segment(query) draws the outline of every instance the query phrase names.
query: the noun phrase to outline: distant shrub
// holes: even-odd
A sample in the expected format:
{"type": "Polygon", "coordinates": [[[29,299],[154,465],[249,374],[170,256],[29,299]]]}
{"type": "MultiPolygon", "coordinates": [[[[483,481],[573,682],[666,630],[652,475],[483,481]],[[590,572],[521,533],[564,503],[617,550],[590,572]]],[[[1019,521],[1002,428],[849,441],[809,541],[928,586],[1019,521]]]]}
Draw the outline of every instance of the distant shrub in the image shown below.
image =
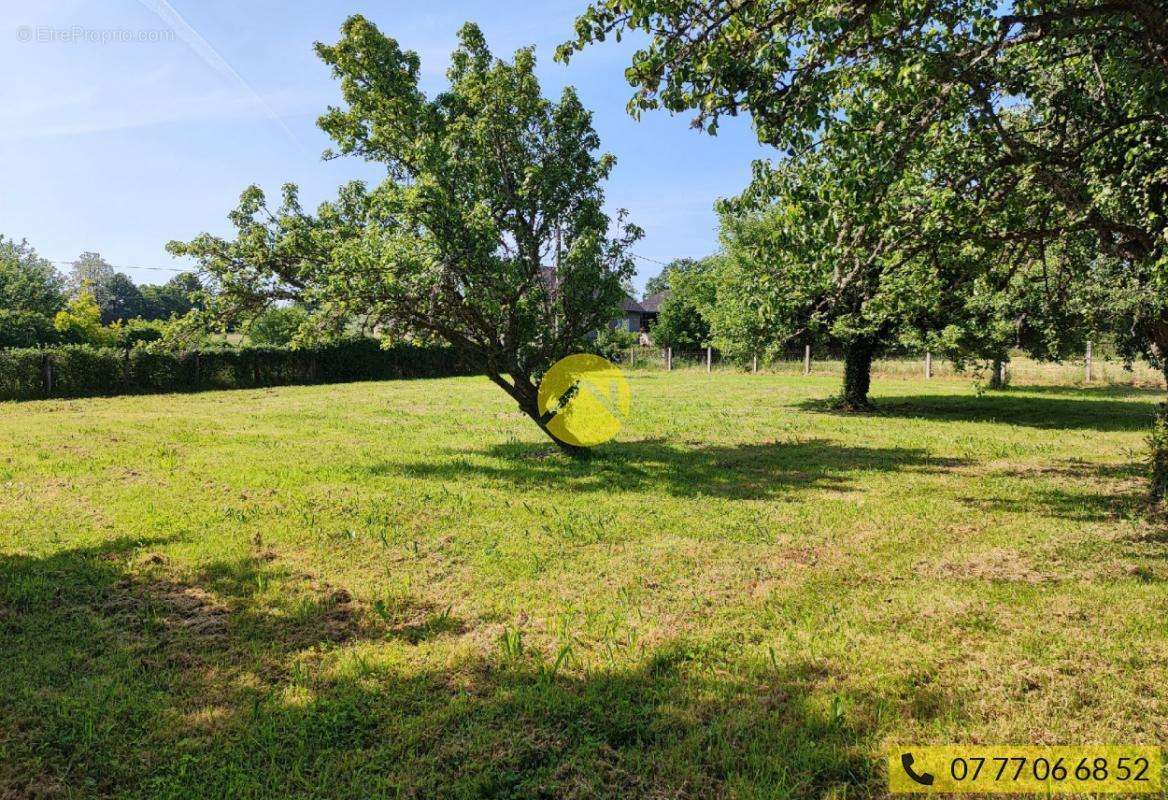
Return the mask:
{"type": "Polygon", "coordinates": [[[54,327],[64,342],[102,347],[110,347],[116,345],[119,333],[116,326],[107,327],[102,324],[101,311],[91,291],[86,288],[70,301],[65,310],[58,312],[54,320],[54,327]]]}
{"type": "Polygon", "coordinates": [[[619,362],[624,359],[629,349],[638,346],[640,340],[638,335],[623,328],[611,327],[606,327],[598,332],[592,343],[593,352],[611,361],[619,362]]]}
{"type": "Polygon", "coordinates": [[[16,349],[14,350],[0,350],[0,398],[18,400],[52,396],[45,391],[47,370],[48,351],[33,349],[16,349]]]}
{"type": "Polygon", "coordinates": [[[54,327],[52,319],[44,314],[28,311],[16,311],[0,309],[0,348],[26,348],[35,347],[45,344],[54,344],[60,342],[60,335],[54,327]]]}
{"type": "Polygon", "coordinates": [[[159,341],[163,339],[165,331],[166,323],[159,321],[148,321],[141,319],[133,319],[124,324],[112,327],[116,334],[116,340],[115,344],[118,348],[129,349],[141,345],[159,341]]]}
{"type": "Polygon", "coordinates": [[[252,344],[256,346],[287,346],[294,338],[308,318],[308,313],[303,309],[295,306],[268,308],[252,322],[248,332],[252,344]]]}
{"type": "Polygon", "coordinates": [[[0,401],[53,397],[75,397],[132,393],[157,393],[267,386],[466,375],[474,372],[451,347],[399,344],[384,350],[375,339],[346,339],[327,346],[299,349],[261,347],[206,349],[183,352],[155,351],[148,347],[129,349],[101,348],[74,345],[41,350],[23,349],[0,351],[0,401]]]}
{"type": "Polygon", "coordinates": [[[53,318],[34,312],[0,309],[0,348],[27,348],[71,344],[107,347],[128,348],[163,339],[165,323],[133,319],[124,323],[120,321],[108,326],[101,323],[99,309],[91,294],[83,293],[53,318]]]}

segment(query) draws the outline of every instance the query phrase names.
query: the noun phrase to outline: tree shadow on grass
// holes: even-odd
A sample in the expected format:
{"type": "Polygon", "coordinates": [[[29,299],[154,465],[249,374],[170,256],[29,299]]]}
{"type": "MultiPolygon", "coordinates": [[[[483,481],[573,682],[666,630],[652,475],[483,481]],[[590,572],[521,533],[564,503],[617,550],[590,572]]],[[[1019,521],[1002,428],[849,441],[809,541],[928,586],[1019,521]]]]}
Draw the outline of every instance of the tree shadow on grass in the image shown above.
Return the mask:
{"type": "Polygon", "coordinates": [[[852,695],[845,710],[830,700],[841,679],[794,652],[739,670],[720,652],[684,640],[648,651],[634,666],[587,672],[555,669],[549,658],[528,648],[458,647],[456,657],[409,660],[392,640],[380,650],[351,638],[339,643],[322,628],[272,608],[261,574],[275,567],[259,562],[216,564],[190,581],[130,571],[128,556],[141,543],[121,541],[42,557],[0,555],[0,754],[0,797],[417,797],[812,797],[877,792],[879,779],[870,755],[878,740],[869,722],[895,708],[916,716],[947,712],[944,703],[902,697],[902,690],[852,695]]]}
{"type": "Polygon", "coordinates": [[[367,476],[401,475],[419,479],[457,482],[472,478],[503,482],[522,489],[555,489],[579,492],[663,491],[675,496],[762,499],[809,491],[848,491],[854,488],[854,479],[864,473],[933,472],[963,465],[963,460],[937,457],[920,448],[847,447],[824,439],[748,444],[683,446],[656,439],[612,442],[596,449],[590,458],[580,461],[562,457],[549,444],[507,443],[476,451],[451,451],[445,459],[426,462],[381,462],[357,469],[367,476]],[[491,463],[466,456],[487,456],[491,463]]]}
{"type": "Polygon", "coordinates": [[[1062,385],[1011,383],[1006,389],[994,390],[993,394],[1004,394],[1019,393],[1082,398],[1145,398],[1154,402],[1163,402],[1164,390],[1157,387],[1120,384],[1099,384],[1072,386],[1062,385]]]}
{"type": "Polygon", "coordinates": [[[959,497],[959,501],[972,509],[994,511],[1007,511],[1028,516],[1041,516],[1085,522],[1096,522],[1143,517],[1148,510],[1147,488],[1144,479],[1144,467],[1139,464],[1100,464],[1076,460],[1066,460],[1048,466],[1027,468],[1008,468],[997,471],[994,475],[1028,482],[1032,486],[1022,498],[1016,498],[985,495],[959,497]]]}
{"type": "Polygon", "coordinates": [[[1045,556],[1070,567],[1071,571],[1107,579],[1134,579],[1147,582],[1168,582],[1168,573],[1160,562],[1168,560],[1168,515],[1164,509],[1150,506],[1144,466],[1137,464],[1097,464],[1076,460],[1067,460],[1042,468],[1003,469],[994,474],[1030,482],[1024,493],[1014,497],[995,495],[964,496],[957,499],[973,512],[1008,512],[1029,520],[1044,517],[1081,523],[1115,523],[1107,528],[1112,533],[1094,534],[1082,539],[1071,537],[1045,556]]]}
{"type": "MultiPolygon", "coordinates": [[[[925,395],[875,399],[876,410],[867,416],[874,418],[898,418],[937,421],[983,422],[1043,429],[1093,430],[1103,432],[1128,431],[1142,431],[1150,428],[1155,408],[1154,398],[1150,396],[1146,402],[1111,399],[1092,399],[1077,391],[1072,397],[1053,392],[1037,397],[1007,391],[980,396],[952,395],[925,395]]],[[[833,409],[827,401],[811,400],[799,404],[803,410],[844,415],[849,414],[833,409]]]]}
{"type": "Polygon", "coordinates": [[[170,541],[123,538],[93,547],[61,551],[46,557],[0,553],[0,766],[0,798],[120,795],[133,786],[130,796],[159,796],[144,789],[142,769],[158,755],[139,746],[147,739],[166,740],[173,746],[184,727],[181,706],[191,710],[207,704],[253,701],[259,695],[240,688],[285,680],[296,670],[296,655],[361,640],[407,640],[415,644],[460,628],[461,621],[447,613],[440,624],[428,624],[429,606],[410,597],[398,597],[387,607],[395,620],[374,613],[344,590],[304,575],[292,575],[260,558],[214,562],[191,578],[170,575],[160,554],[141,560],[142,551],[170,541]],[[269,596],[272,583],[281,584],[276,602],[269,596]]]}

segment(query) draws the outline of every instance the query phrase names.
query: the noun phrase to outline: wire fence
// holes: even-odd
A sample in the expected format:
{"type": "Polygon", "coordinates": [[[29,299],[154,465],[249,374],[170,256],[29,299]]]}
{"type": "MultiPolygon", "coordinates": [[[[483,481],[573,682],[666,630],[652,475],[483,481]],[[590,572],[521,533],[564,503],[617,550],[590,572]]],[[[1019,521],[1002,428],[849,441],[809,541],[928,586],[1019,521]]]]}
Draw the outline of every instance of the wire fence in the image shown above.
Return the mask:
{"type": "MultiPolygon", "coordinates": [[[[715,348],[685,349],[638,347],[622,353],[621,366],[626,369],[647,370],[733,371],[791,375],[842,376],[844,369],[843,352],[824,349],[790,351],[776,357],[743,360],[728,358],[715,348]]],[[[1080,359],[1057,362],[1040,362],[1019,353],[1012,353],[1004,364],[1006,382],[1021,385],[1112,385],[1165,389],[1164,375],[1160,370],[1143,361],[1126,364],[1112,354],[1085,353],[1080,359]]],[[[960,369],[953,361],[928,353],[901,353],[874,360],[871,371],[874,376],[925,380],[951,378],[990,381],[991,365],[987,362],[970,362],[960,369]]]]}

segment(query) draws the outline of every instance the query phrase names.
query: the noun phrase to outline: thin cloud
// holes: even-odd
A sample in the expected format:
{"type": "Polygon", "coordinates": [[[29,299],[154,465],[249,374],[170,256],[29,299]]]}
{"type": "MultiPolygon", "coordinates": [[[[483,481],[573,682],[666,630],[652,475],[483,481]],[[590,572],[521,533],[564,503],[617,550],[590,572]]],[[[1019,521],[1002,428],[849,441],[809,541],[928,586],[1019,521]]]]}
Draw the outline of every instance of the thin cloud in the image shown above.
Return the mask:
{"type": "Polygon", "coordinates": [[[138,0],[142,5],[157,15],[173,29],[178,37],[200,57],[208,66],[245,91],[263,110],[266,116],[278,124],[296,146],[302,150],[306,149],[283,120],[269,104],[213,46],[187,22],[185,18],[166,0],[138,0]]]}
{"type": "MultiPolygon", "coordinates": [[[[96,95],[57,98],[34,107],[30,104],[0,109],[0,141],[57,136],[74,136],[134,129],[179,122],[231,121],[267,118],[267,114],[248,97],[241,97],[239,93],[223,89],[206,94],[181,96],[164,95],[160,96],[125,92],[114,102],[99,102],[96,95]]],[[[318,107],[319,99],[289,90],[271,96],[279,107],[308,109],[318,107]]]]}

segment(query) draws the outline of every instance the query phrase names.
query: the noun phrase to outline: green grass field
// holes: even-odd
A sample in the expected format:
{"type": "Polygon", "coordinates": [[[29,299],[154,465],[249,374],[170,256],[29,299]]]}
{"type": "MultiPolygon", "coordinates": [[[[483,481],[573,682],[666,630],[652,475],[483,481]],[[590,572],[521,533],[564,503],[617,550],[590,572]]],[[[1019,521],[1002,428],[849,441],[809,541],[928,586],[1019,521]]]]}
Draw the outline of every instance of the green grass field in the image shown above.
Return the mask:
{"type": "Polygon", "coordinates": [[[876,380],[877,414],[844,417],[823,405],[837,379],[686,371],[633,373],[634,413],[622,434],[585,464],[565,461],[487,380],[475,378],[0,405],[0,797],[282,798],[295,797],[815,798],[885,795],[882,755],[891,743],[1153,743],[1168,739],[1168,535],[1141,510],[1143,441],[1158,395],[1131,389],[1017,388],[976,398],[965,380],[876,380]]]}

